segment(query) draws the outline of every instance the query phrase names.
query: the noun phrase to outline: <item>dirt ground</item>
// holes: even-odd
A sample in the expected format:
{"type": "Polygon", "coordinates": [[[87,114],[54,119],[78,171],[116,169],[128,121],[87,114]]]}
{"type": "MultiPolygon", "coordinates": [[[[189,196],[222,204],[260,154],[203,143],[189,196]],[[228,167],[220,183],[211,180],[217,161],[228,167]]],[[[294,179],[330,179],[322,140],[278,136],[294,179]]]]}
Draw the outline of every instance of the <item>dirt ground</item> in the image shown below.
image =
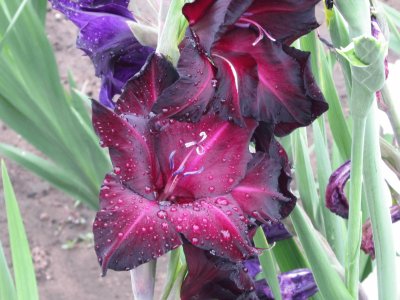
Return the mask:
{"type": "MultiPolygon", "coordinates": [[[[44,300],[117,299],[131,299],[130,281],[129,272],[116,272],[110,271],[105,278],[100,278],[100,271],[90,238],[87,237],[91,232],[91,225],[96,213],[81,206],[75,207],[72,199],[24,169],[10,161],[7,161],[9,172],[14,185],[29,239],[38,281],[40,298],[44,300]],[[79,241],[74,245],[73,240],[79,241]]],[[[79,85],[86,87],[85,91],[93,97],[97,97],[99,86],[99,80],[95,78],[93,68],[88,58],[75,48],[76,28],[59,13],[49,9],[47,19],[47,32],[55,50],[62,80],[65,84],[67,80],[67,72],[71,71],[79,85]]],[[[0,121],[0,142],[6,142],[24,149],[36,152],[29,144],[0,121]]],[[[3,198],[0,192],[0,238],[7,253],[9,249],[3,198]]],[[[394,3],[395,7],[400,8],[399,0],[385,1],[394,3]]]]}

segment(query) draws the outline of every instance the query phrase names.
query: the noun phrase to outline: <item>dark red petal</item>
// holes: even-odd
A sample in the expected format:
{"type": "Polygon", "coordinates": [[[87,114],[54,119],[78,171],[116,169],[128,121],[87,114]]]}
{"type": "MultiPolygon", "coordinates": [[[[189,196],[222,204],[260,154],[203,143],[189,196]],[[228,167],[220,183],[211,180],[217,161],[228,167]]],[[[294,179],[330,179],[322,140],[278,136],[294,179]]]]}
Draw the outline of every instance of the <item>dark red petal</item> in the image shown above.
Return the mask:
{"type": "Polygon", "coordinates": [[[103,147],[108,147],[113,165],[115,174],[131,189],[137,193],[149,199],[154,199],[153,191],[155,190],[155,185],[158,180],[159,172],[159,167],[155,157],[152,138],[149,127],[149,119],[127,115],[129,121],[117,115],[113,112],[96,101],[92,101],[92,108],[93,112],[92,119],[94,128],[100,139],[100,142],[103,147]]]}
{"type": "Polygon", "coordinates": [[[162,91],[173,83],[178,79],[178,74],[170,62],[159,54],[154,53],[150,55],[142,69],[128,81],[124,87],[123,92],[116,104],[115,112],[118,114],[134,114],[144,116],[148,116],[151,110],[153,105],[162,91]]]}
{"type": "Polygon", "coordinates": [[[100,194],[100,210],[97,214],[93,225],[93,229],[96,253],[102,266],[103,274],[109,269],[118,270],[128,270],[160,256],[182,244],[181,236],[162,217],[159,206],[156,201],[151,201],[144,198],[126,188],[119,181],[116,176],[108,174],[105,179],[100,194]]]}
{"type": "Polygon", "coordinates": [[[232,261],[240,261],[251,256],[259,254],[257,250],[251,246],[250,242],[247,236],[247,219],[243,217],[243,213],[237,205],[233,198],[229,195],[212,198],[208,198],[200,199],[190,203],[182,204],[172,204],[168,210],[166,218],[175,226],[176,230],[182,234],[189,242],[195,246],[209,251],[214,255],[226,258],[232,261]]]}
{"type": "MultiPolygon", "coordinates": [[[[295,128],[308,125],[328,108],[327,104],[324,100],[322,94],[316,85],[311,73],[309,61],[309,53],[304,52],[275,43],[266,38],[253,45],[258,36],[248,29],[238,28],[224,35],[213,48],[212,56],[218,58],[223,58],[226,64],[217,64],[217,69],[230,67],[226,72],[236,74],[235,76],[222,76],[218,78],[218,85],[226,88],[225,95],[232,95],[226,99],[236,99],[236,95],[240,95],[240,104],[243,116],[252,117],[260,121],[276,124],[275,134],[280,135],[288,134],[295,128]],[[222,83],[225,79],[229,83],[222,83]],[[258,85],[254,85],[255,79],[258,85]],[[236,81],[231,78],[236,77],[236,81]]],[[[227,109],[228,114],[223,117],[236,117],[227,109]]],[[[233,105],[227,101],[224,105],[233,105]]]]}
{"type": "MultiPolygon", "coordinates": [[[[371,221],[369,218],[363,226],[362,230],[362,234],[361,249],[373,259],[375,258],[375,250],[373,238],[373,234],[371,221]]],[[[390,209],[392,223],[398,222],[400,219],[400,205],[393,205],[390,209]]]]}
{"type": "Polygon", "coordinates": [[[350,177],[351,166],[351,162],[347,161],[341,166],[330,176],[328,184],[326,190],[326,205],[329,210],[338,215],[342,217],[347,219],[349,211],[349,206],[347,198],[344,189],[346,184],[350,177]]]}
{"type": "Polygon", "coordinates": [[[256,121],[249,119],[245,120],[246,127],[240,127],[230,122],[224,121],[214,115],[206,115],[197,123],[183,123],[175,121],[169,123],[160,129],[160,134],[156,141],[156,146],[158,158],[164,178],[164,182],[170,182],[177,170],[181,170],[178,182],[174,181],[175,187],[172,196],[177,197],[187,197],[191,196],[195,198],[210,197],[228,193],[245,175],[247,163],[251,158],[248,147],[250,139],[256,126],[256,121]],[[174,165],[172,169],[170,165],[172,152],[174,165]],[[198,172],[198,174],[189,175],[185,175],[186,172],[198,172]]]}
{"type": "Polygon", "coordinates": [[[275,39],[284,42],[289,45],[299,37],[311,31],[319,26],[315,18],[315,5],[321,0],[274,0],[270,1],[260,0],[255,0],[243,16],[257,23],[261,26],[275,39]]]}
{"type": "Polygon", "coordinates": [[[223,33],[229,26],[234,24],[241,15],[242,15],[252,2],[251,0],[228,0],[210,1],[198,0],[193,3],[187,3],[183,8],[183,13],[189,21],[190,26],[202,48],[208,53],[212,45],[223,33]]]}
{"type": "Polygon", "coordinates": [[[213,85],[214,73],[213,67],[205,55],[199,53],[192,40],[187,40],[185,46],[182,51],[178,65],[179,79],[161,94],[153,109],[157,113],[163,113],[164,117],[173,116],[181,120],[197,122],[203,114],[206,109],[207,105],[214,95],[215,89],[213,85]]]}
{"type": "Polygon", "coordinates": [[[227,300],[240,299],[254,300],[258,299],[254,292],[254,286],[252,278],[248,275],[244,266],[240,263],[234,263],[222,258],[214,256],[200,249],[194,247],[188,244],[184,244],[184,250],[188,268],[188,273],[182,285],[181,294],[181,300],[198,299],[206,300],[211,299],[227,300]]]}
{"type": "Polygon", "coordinates": [[[277,221],[287,216],[287,206],[293,207],[295,203],[295,200],[284,196],[279,190],[279,184],[278,180],[281,173],[282,167],[278,161],[271,159],[264,153],[258,152],[249,164],[246,176],[232,191],[233,196],[245,213],[253,217],[261,222],[272,221],[277,221]]]}

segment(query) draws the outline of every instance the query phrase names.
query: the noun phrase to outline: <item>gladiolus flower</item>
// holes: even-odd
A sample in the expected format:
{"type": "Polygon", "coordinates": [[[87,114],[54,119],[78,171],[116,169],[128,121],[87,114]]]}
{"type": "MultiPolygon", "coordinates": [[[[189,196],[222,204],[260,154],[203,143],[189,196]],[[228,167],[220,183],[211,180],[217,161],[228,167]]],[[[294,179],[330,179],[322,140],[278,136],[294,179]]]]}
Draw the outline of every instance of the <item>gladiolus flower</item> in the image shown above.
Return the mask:
{"type": "Polygon", "coordinates": [[[213,114],[204,115],[198,123],[188,123],[165,119],[150,112],[159,94],[177,79],[176,71],[169,62],[155,53],[149,59],[144,68],[128,82],[113,111],[93,101],[93,125],[103,147],[108,147],[115,172],[107,174],[100,194],[100,208],[94,223],[94,235],[97,254],[105,274],[107,268],[118,270],[131,269],[187,242],[214,255],[236,262],[257,254],[257,250],[253,248],[248,238],[248,224],[254,220],[261,222],[276,221],[287,216],[295,204],[295,198],[289,191],[285,179],[281,185],[282,170],[286,167],[281,159],[284,153],[273,153],[278,147],[270,147],[268,152],[258,151],[254,153],[249,153],[249,143],[258,124],[253,119],[244,119],[245,127],[240,127],[213,114]]]}
{"type": "Polygon", "coordinates": [[[243,126],[246,116],[273,125],[275,135],[284,135],[301,126],[307,125],[329,108],[312,76],[309,63],[309,54],[288,46],[297,38],[317,27],[314,14],[316,0],[289,1],[249,1],[224,0],[219,2],[209,1],[197,1],[184,5],[183,12],[188,20],[191,31],[182,45],[181,57],[178,63],[179,80],[164,92],[154,107],[154,111],[182,120],[197,122],[205,111],[217,111],[222,118],[232,120],[243,126]],[[176,90],[185,90],[185,93],[177,93],[176,90]]]}

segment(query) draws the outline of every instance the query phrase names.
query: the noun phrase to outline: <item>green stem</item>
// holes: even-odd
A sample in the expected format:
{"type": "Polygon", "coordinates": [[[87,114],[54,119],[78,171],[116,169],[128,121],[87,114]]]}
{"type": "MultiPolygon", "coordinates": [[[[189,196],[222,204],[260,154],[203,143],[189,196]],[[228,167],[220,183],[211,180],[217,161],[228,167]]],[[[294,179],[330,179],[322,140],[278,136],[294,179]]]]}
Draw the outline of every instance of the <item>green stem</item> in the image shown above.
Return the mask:
{"type": "Polygon", "coordinates": [[[366,191],[372,226],[375,249],[378,278],[378,291],[380,300],[391,300],[397,299],[397,290],[398,282],[396,278],[395,258],[395,250],[389,206],[391,202],[391,197],[390,193],[385,185],[384,178],[380,167],[381,159],[379,140],[379,127],[376,117],[377,107],[376,103],[374,103],[368,117],[366,127],[365,155],[364,160],[364,184],[366,191]]]}
{"type": "Polygon", "coordinates": [[[283,300],[280,292],[280,288],[279,281],[277,275],[275,263],[273,255],[269,248],[270,247],[265,236],[264,232],[260,226],[256,232],[254,238],[254,242],[256,247],[261,248],[268,249],[259,256],[259,260],[262,267],[263,273],[269,286],[271,289],[275,299],[278,300],[283,300]]]}
{"type": "Polygon", "coordinates": [[[181,269],[182,265],[180,261],[181,253],[182,249],[181,247],[179,248],[171,251],[169,255],[170,255],[169,259],[168,272],[166,284],[163,290],[163,294],[161,298],[161,300],[167,300],[169,296],[180,269],[181,269]]]}
{"type": "Polygon", "coordinates": [[[397,141],[398,145],[400,145],[400,108],[398,104],[392,97],[390,90],[386,82],[384,86],[381,91],[383,100],[386,106],[385,110],[390,120],[391,124],[393,128],[394,134],[397,141]]]}
{"type": "Polygon", "coordinates": [[[154,296],[155,273],[156,267],[156,259],[149,262],[141,265],[130,271],[131,275],[131,280],[133,295],[135,300],[153,300],[154,296]]]}
{"type": "MultiPolygon", "coordinates": [[[[351,161],[351,173],[350,190],[349,211],[348,232],[346,253],[345,260],[345,266],[346,284],[350,294],[357,300],[358,295],[359,273],[359,263],[361,239],[361,227],[362,217],[361,202],[362,180],[363,161],[364,143],[366,119],[362,117],[353,117],[353,137],[351,161]]],[[[352,99],[354,102],[356,99],[352,99]]]]}
{"type": "Polygon", "coordinates": [[[371,35],[370,14],[370,4],[368,0],[337,0],[336,2],[338,6],[340,11],[345,19],[348,23],[349,27],[350,35],[352,38],[364,35],[371,35]]]}

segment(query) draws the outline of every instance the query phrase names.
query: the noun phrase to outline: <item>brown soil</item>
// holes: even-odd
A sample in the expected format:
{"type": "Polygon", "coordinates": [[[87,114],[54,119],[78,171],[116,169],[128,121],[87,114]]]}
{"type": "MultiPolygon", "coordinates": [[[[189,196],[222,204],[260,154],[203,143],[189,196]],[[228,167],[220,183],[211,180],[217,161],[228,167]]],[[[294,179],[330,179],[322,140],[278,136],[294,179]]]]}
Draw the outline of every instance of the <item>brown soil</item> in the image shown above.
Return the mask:
{"type": "MultiPolygon", "coordinates": [[[[9,172],[14,185],[29,239],[38,281],[40,298],[44,300],[117,299],[132,299],[130,287],[130,277],[128,272],[109,272],[105,278],[100,278],[100,271],[91,241],[85,238],[91,231],[91,224],[96,213],[81,206],[74,207],[74,200],[52,187],[46,182],[12,162],[7,160],[9,172]],[[69,250],[62,249],[69,241],[79,239],[78,243],[69,250]]],[[[75,48],[76,28],[59,13],[49,9],[47,20],[47,31],[55,51],[62,81],[66,85],[68,71],[72,72],[80,88],[85,85],[85,91],[90,95],[97,97],[99,86],[99,80],[95,78],[93,68],[88,58],[75,48]]],[[[6,142],[26,150],[37,152],[17,134],[0,122],[0,142],[6,142]]],[[[3,197],[0,192],[0,238],[9,258],[9,247],[3,197]]],[[[400,4],[396,3],[395,7],[400,8],[400,4]]]]}

